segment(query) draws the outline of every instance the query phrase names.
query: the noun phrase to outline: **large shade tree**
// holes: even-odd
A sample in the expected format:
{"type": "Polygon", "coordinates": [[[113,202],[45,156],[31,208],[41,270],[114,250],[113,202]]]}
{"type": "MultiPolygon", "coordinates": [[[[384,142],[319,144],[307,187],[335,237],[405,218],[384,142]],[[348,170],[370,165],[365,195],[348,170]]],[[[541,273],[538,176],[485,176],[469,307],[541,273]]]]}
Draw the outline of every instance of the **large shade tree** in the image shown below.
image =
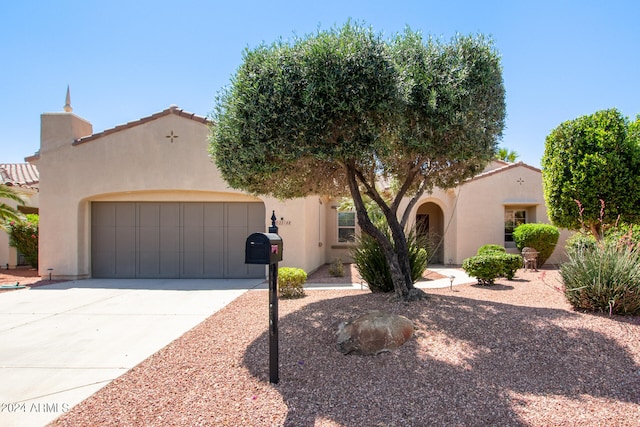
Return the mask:
{"type": "Polygon", "coordinates": [[[611,225],[619,220],[630,222],[637,221],[640,217],[640,122],[640,115],[634,123],[615,109],[601,111],[562,123],[547,136],[542,161],[544,194],[550,220],[556,226],[574,230],[584,227],[597,238],[602,237],[603,226],[611,225]]]}
{"type": "Polygon", "coordinates": [[[232,187],[254,193],[284,198],[302,197],[313,194],[352,197],[361,229],[376,239],[386,255],[397,296],[405,301],[419,298],[424,295],[412,285],[405,230],[411,210],[421,195],[435,186],[448,188],[477,173],[494,157],[497,143],[504,126],[505,108],[500,59],[491,42],[481,36],[458,36],[448,42],[427,38],[409,29],[388,40],[361,25],[349,22],[343,26],[286,42],[282,41],[245,50],[242,64],[228,86],[220,92],[212,115],[214,120],[211,136],[211,153],[223,176],[232,187]],[[390,239],[374,225],[368,216],[363,196],[367,196],[379,206],[391,231],[390,239]],[[395,191],[390,201],[382,195],[378,185],[381,181],[394,183],[395,191]]]}

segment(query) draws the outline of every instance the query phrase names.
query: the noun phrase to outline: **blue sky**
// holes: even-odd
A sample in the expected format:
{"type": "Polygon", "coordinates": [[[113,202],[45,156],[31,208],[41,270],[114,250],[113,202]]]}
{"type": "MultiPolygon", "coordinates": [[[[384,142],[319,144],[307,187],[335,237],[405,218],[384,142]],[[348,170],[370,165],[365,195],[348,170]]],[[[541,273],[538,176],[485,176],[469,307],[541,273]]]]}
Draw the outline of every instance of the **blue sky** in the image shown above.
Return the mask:
{"type": "Polygon", "coordinates": [[[167,1],[163,0],[57,1],[37,0],[6,2],[0,9],[0,52],[3,64],[0,68],[0,163],[19,163],[39,149],[41,113],[62,111],[68,84],[74,113],[92,122],[95,133],[163,110],[173,104],[204,117],[212,110],[216,93],[227,84],[241,62],[243,49],[297,34],[303,35],[346,22],[350,18],[371,25],[375,30],[391,36],[407,27],[450,40],[455,33],[491,35],[501,56],[506,90],[507,120],[501,145],[519,153],[519,159],[539,168],[546,135],[561,122],[613,106],[632,119],[640,112],[640,3],[635,0],[581,1],[546,0],[426,1],[281,1],[167,1]]]}

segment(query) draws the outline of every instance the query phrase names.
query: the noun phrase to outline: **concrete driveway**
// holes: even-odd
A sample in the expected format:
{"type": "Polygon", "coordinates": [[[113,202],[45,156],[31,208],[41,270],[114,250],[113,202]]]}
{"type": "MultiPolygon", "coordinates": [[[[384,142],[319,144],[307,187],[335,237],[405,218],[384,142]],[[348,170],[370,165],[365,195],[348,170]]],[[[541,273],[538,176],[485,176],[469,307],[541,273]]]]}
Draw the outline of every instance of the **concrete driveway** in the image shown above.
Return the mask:
{"type": "Polygon", "coordinates": [[[47,424],[199,323],[249,289],[257,287],[263,279],[221,280],[121,280],[89,279],[0,293],[0,426],[41,426],[47,424]]]}

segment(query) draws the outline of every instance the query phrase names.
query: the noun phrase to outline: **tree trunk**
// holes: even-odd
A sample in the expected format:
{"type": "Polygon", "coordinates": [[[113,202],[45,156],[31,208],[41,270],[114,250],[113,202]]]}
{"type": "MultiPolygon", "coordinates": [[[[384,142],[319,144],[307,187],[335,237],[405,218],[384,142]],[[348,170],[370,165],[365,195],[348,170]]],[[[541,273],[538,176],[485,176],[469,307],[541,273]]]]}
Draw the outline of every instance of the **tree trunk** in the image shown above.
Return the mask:
{"type": "Polygon", "coordinates": [[[397,218],[393,212],[389,213],[389,209],[383,209],[386,218],[392,233],[393,243],[371,222],[362,197],[353,168],[347,168],[347,173],[350,190],[354,203],[359,226],[361,227],[362,231],[372,236],[378,243],[381,247],[385,256],[390,272],[392,280],[394,286],[395,296],[398,300],[409,301],[424,299],[427,295],[422,291],[414,287],[412,278],[408,252],[408,248],[404,232],[397,218]]]}

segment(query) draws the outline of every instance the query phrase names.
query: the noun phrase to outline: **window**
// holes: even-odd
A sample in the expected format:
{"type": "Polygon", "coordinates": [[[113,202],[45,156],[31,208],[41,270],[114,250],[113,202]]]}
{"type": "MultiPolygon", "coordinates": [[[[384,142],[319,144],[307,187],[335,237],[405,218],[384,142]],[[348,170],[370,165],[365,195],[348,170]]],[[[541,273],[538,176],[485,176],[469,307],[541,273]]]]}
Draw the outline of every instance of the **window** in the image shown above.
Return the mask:
{"type": "Polygon", "coordinates": [[[513,242],[513,232],[516,227],[521,224],[527,223],[527,211],[525,210],[505,209],[505,244],[508,242],[513,242]]]}
{"type": "Polygon", "coordinates": [[[338,242],[355,242],[355,212],[346,211],[340,212],[339,210],[338,215],[338,242]]]}

